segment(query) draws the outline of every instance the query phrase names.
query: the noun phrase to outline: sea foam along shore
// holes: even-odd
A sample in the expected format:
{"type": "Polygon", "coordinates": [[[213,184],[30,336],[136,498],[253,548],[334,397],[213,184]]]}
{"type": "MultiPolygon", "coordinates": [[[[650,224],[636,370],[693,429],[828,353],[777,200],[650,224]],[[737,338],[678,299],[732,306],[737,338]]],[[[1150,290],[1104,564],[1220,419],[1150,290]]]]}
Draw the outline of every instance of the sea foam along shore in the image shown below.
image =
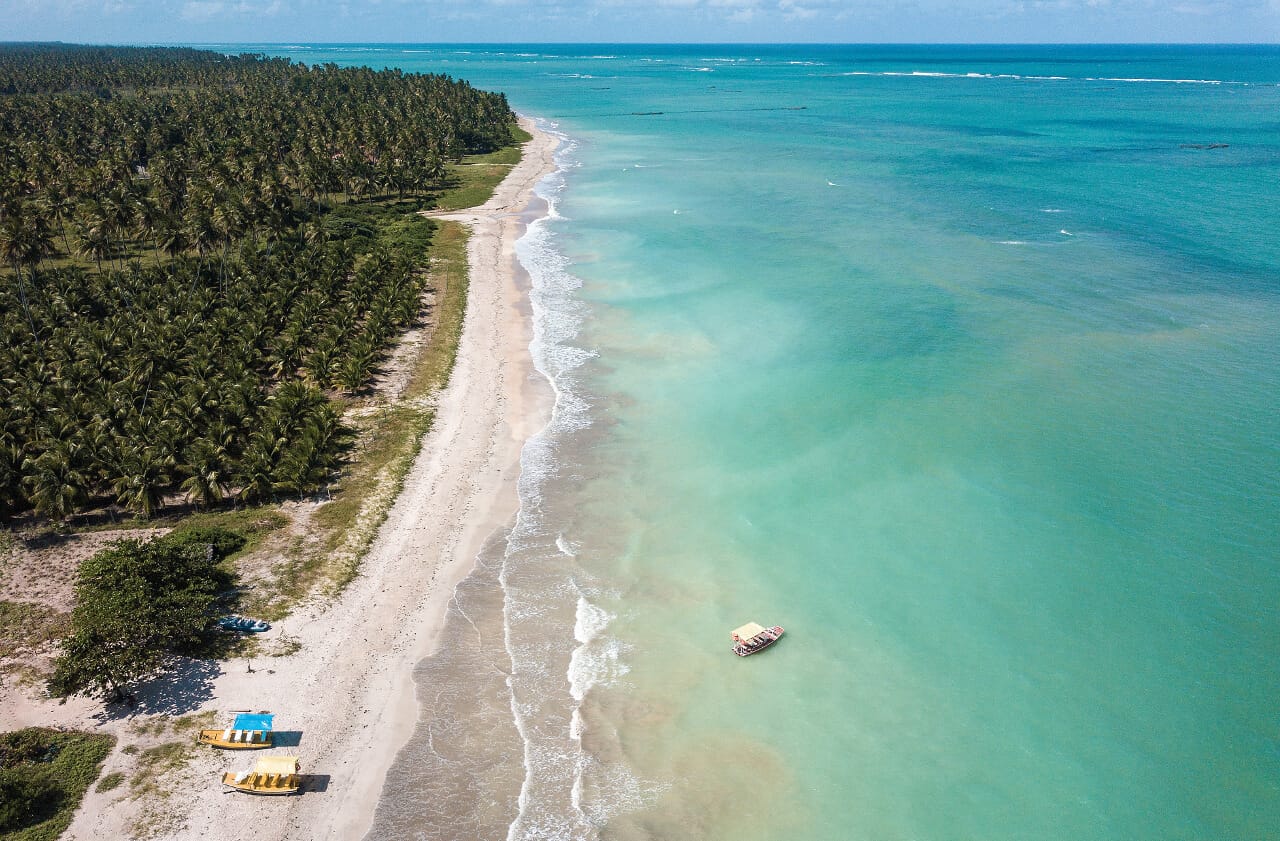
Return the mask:
{"type": "MultiPolygon", "coordinates": [[[[521,160],[483,206],[441,217],[469,225],[469,295],[464,327],[451,380],[439,397],[435,423],[357,577],[337,601],[297,612],[279,625],[303,644],[298,654],[259,664],[251,674],[237,661],[215,680],[207,710],[268,709],[276,713],[279,729],[302,732],[298,745],[269,752],[297,754],[314,783],[302,796],[284,799],[237,796],[232,803],[217,784],[219,772],[249,765],[250,758],[203,752],[175,784],[183,788],[165,804],[174,813],[156,837],[234,841],[249,832],[257,839],[359,839],[369,828],[388,769],[419,719],[412,668],[436,648],[454,586],[468,574],[483,544],[491,534],[510,527],[518,507],[517,484],[522,443],[548,421],[553,398],[545,379],[535,375],[529,349],[532,334],[526,288],[516,266],[515,245],[525,226],[537,183],[555,169],[554,153],[559,140],[523,117],[520,125],[534,136],[524,146],[521,160]]],[[[83,807],[65,838],[128,837],[132,820],[100,795],[83,807]]]]}

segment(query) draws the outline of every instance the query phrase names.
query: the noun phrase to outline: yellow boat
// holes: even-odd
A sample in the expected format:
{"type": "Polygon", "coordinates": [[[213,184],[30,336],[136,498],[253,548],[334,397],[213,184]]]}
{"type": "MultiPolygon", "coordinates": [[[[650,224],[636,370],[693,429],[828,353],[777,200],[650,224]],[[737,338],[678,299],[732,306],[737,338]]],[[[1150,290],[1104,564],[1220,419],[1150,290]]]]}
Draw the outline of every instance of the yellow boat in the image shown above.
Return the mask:
{"type": "Polygon", "coordinates": [[[236,773],[230,772],[224,773],[222,779],[223,785],[239,791],[255,794],[272,795],[284,795],[298,793],[301,782],[298,757],[289,756],[266,756],[260,758],[254,768],[236,773]]]}
{"type": "Polygon", "coordinates": [[[273,743],[272,736],[273,716],[269,714],[239,714],[231,726],[222,730],[214,729],[201,730],[197,738],[198,743],[224,749],[257,749],[271,747],[273,743]]]}

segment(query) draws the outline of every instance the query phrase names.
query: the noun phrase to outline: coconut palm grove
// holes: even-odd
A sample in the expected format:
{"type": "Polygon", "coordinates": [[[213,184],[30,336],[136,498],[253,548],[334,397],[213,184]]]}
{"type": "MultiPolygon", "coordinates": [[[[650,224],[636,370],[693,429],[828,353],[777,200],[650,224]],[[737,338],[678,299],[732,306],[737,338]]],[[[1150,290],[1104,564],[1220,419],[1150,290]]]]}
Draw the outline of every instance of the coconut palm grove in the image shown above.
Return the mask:
{"type": "Polygon", "coordinates": [[[189,49],[0,45],[0,249],[6,265],[0,282],[0,511],[60,519],[90,509],[119,507],[146,517],[179,498],[203,506],[225,501],[252,502],[318,490],[332,478],[350,438],[334,399],[366,387],[389,344],[420,316],[432,223],[413,212],[430,204],[447,178],[447,166],[465,154],[492,151],[511,143],[514,117],[504,98],[442,75],[338,67],[189,49]]]}

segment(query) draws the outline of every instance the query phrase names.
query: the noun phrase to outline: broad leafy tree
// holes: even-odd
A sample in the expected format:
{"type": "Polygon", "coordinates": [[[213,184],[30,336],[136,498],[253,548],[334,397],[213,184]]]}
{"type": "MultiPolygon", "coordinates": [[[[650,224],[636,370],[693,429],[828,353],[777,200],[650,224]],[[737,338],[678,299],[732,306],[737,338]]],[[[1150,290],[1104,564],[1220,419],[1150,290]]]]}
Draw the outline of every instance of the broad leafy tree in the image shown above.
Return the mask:
{"type": "Polygon", "coordinates": [[[209,529],[198,533],[169,535],[146,542],[125,540],[85,561],[79,568],[71,633],[63,642],[48,686],[52,695],[101,694],[109,700],[121,699],[129,682],[159,672],[174,654],[193,653],[209,631],[219,596],[232,581],[219,564],[223,557],[243,545],[243,540],[233,533],[209,529]]]}

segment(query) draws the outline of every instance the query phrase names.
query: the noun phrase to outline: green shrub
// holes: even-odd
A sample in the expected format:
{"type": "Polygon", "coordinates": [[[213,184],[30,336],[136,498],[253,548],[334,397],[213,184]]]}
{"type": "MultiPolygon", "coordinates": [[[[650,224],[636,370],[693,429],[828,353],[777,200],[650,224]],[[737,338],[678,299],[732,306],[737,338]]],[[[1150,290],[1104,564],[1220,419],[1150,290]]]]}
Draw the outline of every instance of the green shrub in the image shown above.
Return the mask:
{"type": "Polygon", "coordinates": [[[27,776],[24,769],[0,770],[0,833],[12,833],[46,821],[56,815],[63,803],[64,793],[55,782],[46,778],[27,776]]]}
{"type": "Polygon", "coordinates": [[[31,841],[53,841],[66,829],[85,792],[97,776],[114,743],[112,736],[55,730],[47,728],[27,728],[0,735],[0,835],[31,841]]]}
{"type": "Polygon", "coordinates": [[[143,542],[126,539],[86,560],[79,568],[71,635],[64,639],[47,688],[55,697],[99,692],[116,701],[123,697],[125,684],[163,669],[174,654],[196,653],[209,634],[212,616],[220,594],[232,586],[233,578],[219,566],[216,546],[243,545],[243,539],[230,533],[217,534],[208,530],[143,542]]]}
{"type": "Polygon", "coordinates": [[[235,553],[245,546],[246,540],[240,533],[217,527],[198,527],[194,528],[180,528],[162,538],[169,545],[176,547],[184,547],[194,545],[212,545],[214,549],[214,560],[219,561],[235,553]]]}

